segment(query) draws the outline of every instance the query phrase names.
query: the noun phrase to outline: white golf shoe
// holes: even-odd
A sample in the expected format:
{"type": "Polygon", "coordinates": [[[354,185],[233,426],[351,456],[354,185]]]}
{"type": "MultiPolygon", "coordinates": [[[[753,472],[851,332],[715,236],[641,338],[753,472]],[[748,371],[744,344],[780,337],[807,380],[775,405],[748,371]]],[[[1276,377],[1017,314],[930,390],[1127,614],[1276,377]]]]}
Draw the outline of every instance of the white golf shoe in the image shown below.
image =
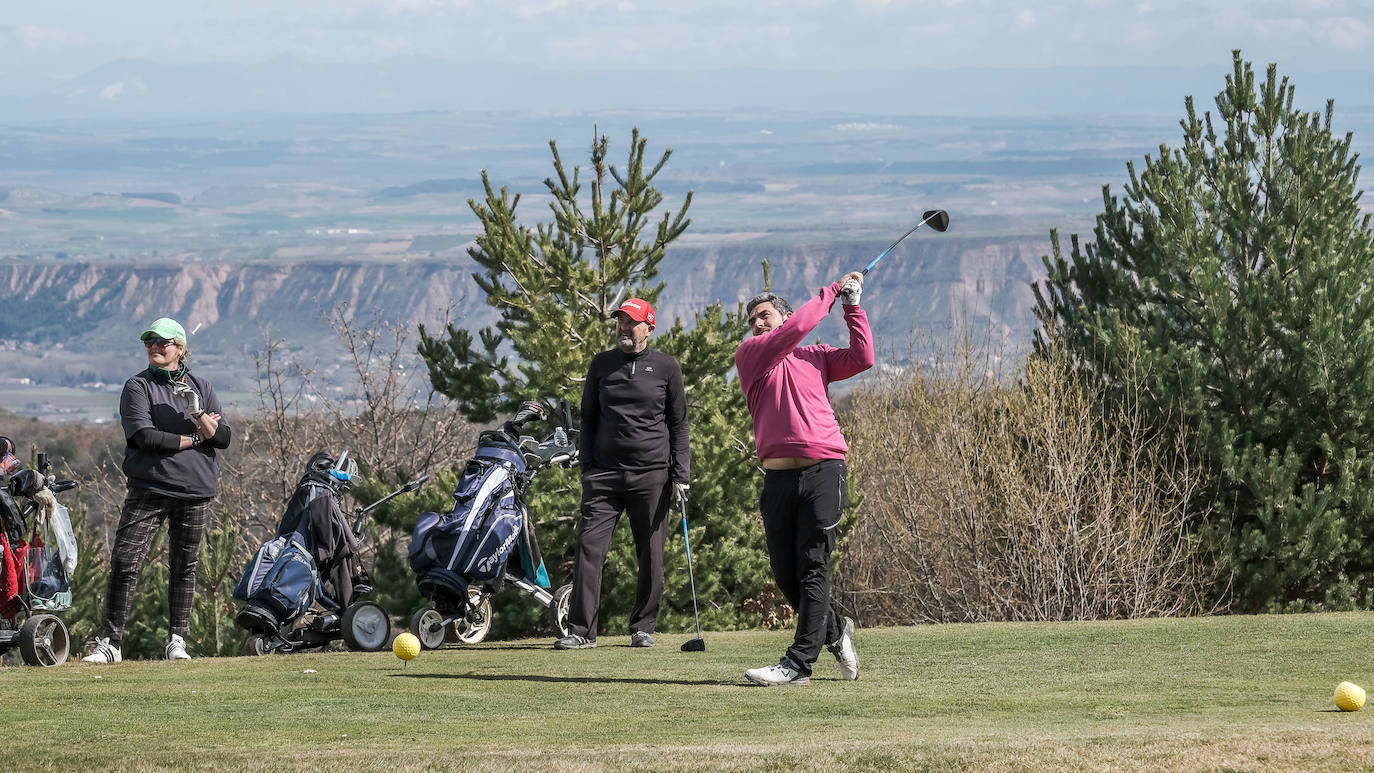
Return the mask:
{"type": "Polygon", "coordinates": [[[96,638],[96,643],[90,654],[83,658],[81,662],[90,663],[119,663],[122,659],[120,648],[110,643],[109,637],[96,638]]]}
{"type": "Polygon", "coordinates": [[[842,630],[839,640],[826,646],[835,657],[838,662],[842,679],[849,681],[857,680],[859,672],[859,664],[853,636],[855,625],[854,621],[848,617],[843,617],[842,630]]]}
{"type": "Polygon", "coordinates": [[[764,667],[746,670],[745,674],[746,678],[755,684],[768,687],[775,686],[810,684],[810,678],[799,670],[794,662],[785,656],[776,664],[764,667]]]}
{"type": "Polygon", "coordinates": [[[186,651],[184,639],[180,635],[172,634],[165,650],[165,658],[169,660],[190,660],[191,656],[186,651]]]}

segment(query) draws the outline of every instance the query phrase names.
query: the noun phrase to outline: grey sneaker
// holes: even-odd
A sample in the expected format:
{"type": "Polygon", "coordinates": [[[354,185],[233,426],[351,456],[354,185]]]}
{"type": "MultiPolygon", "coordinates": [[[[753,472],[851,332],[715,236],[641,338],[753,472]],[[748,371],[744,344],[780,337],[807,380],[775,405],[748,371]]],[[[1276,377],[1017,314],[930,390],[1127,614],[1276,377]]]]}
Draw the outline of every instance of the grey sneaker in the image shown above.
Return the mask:
{"type": "Polygon", "coordinates": [[[630,643],[631,647],[642,648],[649,648],[654,646],[654,639],[650,633],[641,631],[632,632],[630,643]]]}
{"type": "Polygon", "coordinates": [[[553,645],[555,649],[562,650],[582,649],[593,648],[596,646],[596,641],[575,634],[571,634],[557,640],[553,645]]]}
{"type": "Polygon", "coordinates": [[[83,658],[82,662],[91,663],[119,663],[122,659],[120,648],[110,643],[109,637],[96,638],[96,643],[90,654],[83,658]]]}
{"type": "Polygon", "coordinates": [[[745,674],[746,678],[755,684],[767,687],[789,685],[802,685],[811,683],[809,676],[803,674],[790,658],[784,657],[776,664],[759,668],[747,670],[745,674]]]}
{"type": "Polygon", "coordinates": [[[854,621],[846,615],[843,619],[841,636],[838,641],[827,645],[827,649],[833,654],[838,662],[842,679],[850,681],[857,680],[859,672],[859,664],[853,636],[855,625],[854,621]]]}
{"type": "Polygon", "coordinates": [[[165,650],[165,657],[169,660],[190,660],[191,656],[186,651],[184,639],[180,635],[172,634],[165,650]]]}

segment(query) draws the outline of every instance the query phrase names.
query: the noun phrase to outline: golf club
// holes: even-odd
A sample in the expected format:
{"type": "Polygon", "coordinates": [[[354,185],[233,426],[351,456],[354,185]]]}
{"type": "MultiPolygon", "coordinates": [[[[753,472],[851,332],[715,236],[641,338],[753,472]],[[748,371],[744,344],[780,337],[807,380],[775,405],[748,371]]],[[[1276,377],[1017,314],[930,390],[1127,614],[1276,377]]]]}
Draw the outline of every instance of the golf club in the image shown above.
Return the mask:
{"type": "Polygon", "coordinates": [[[903,240],[923,225],[928,225],[937,232],[944,232],[948,228],[949,220],[948,213],[944,210],[930,210],[923,213],[923,219],[915,226],[900,237],[874,258],[862,272],[865,276],[875,265],[903,240]]]}
{"type": "Polygon", "coordinates": [[[700,652],[706,650],[706,643],[702,637],[696,597],[689,538],[688,534],[686,512],[686,497],[682,495],[679,499],[681,507],[683,531],[689,570],[689,580],[692,594],[694,617],[696,626],[697,636],[681,645],[681,652],[700,652]]]}

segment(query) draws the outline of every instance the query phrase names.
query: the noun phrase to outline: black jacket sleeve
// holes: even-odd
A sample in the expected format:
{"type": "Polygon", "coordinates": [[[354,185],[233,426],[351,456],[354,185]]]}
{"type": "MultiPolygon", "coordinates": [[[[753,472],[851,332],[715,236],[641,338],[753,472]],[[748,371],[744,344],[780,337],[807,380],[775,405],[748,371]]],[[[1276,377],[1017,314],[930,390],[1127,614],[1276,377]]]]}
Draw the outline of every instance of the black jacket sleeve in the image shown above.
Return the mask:
{"type": "Polygon", "coordinates": [[[599,380],[597,374],[597,363],[594,357],[586,375],[580,409],[579,460],[583,471],[594,466],[594,450],[600,409],[598,404],[599,388],[599,380]]]}
{"type": "Polygon", "coordinates": [[[690,479],[690,444],[688,414],[683,379],[680,365],[675,358],[666,357],[672,364],[668,374],[665,417],[669,432],[670,454],[670,481],[678,483],[688,483],[690,479]]]}

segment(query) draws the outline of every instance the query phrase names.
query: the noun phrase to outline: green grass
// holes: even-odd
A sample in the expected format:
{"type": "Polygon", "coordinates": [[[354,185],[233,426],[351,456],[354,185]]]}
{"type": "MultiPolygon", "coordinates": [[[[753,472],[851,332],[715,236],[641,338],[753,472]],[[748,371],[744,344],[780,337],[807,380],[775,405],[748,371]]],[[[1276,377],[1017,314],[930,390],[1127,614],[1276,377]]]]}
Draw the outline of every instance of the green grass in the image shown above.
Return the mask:
{"type": "Polygon", "coordinates": [[[626,637],[605,637],[594,651],[555,652],[546,640],[503,642],[423,653],[406,668],[390,653],[338,653],[90,666],[74,663],[53,669],[9,668],[0,671],[0,723],[9,739],[8,757],[14,769],[522,770],[1185,770],[1252,771],[1374,768],[1374,715],[1336,712],[1330,698],[1337,682],[1347,680],[1374,687],[1374,665],[1368,645],[1374,614],[1352,613],[1090,623],[947,625],[858,631],[862,679],[841,683],[829,653],[823,653],[810,686],[764,689],[745,685],[742,670],[777,659],[791,634],[780,632],[708,633],[705,653],[681,653],[682,635],[661,635],[654,650],[629,649],[626,637]]]}

